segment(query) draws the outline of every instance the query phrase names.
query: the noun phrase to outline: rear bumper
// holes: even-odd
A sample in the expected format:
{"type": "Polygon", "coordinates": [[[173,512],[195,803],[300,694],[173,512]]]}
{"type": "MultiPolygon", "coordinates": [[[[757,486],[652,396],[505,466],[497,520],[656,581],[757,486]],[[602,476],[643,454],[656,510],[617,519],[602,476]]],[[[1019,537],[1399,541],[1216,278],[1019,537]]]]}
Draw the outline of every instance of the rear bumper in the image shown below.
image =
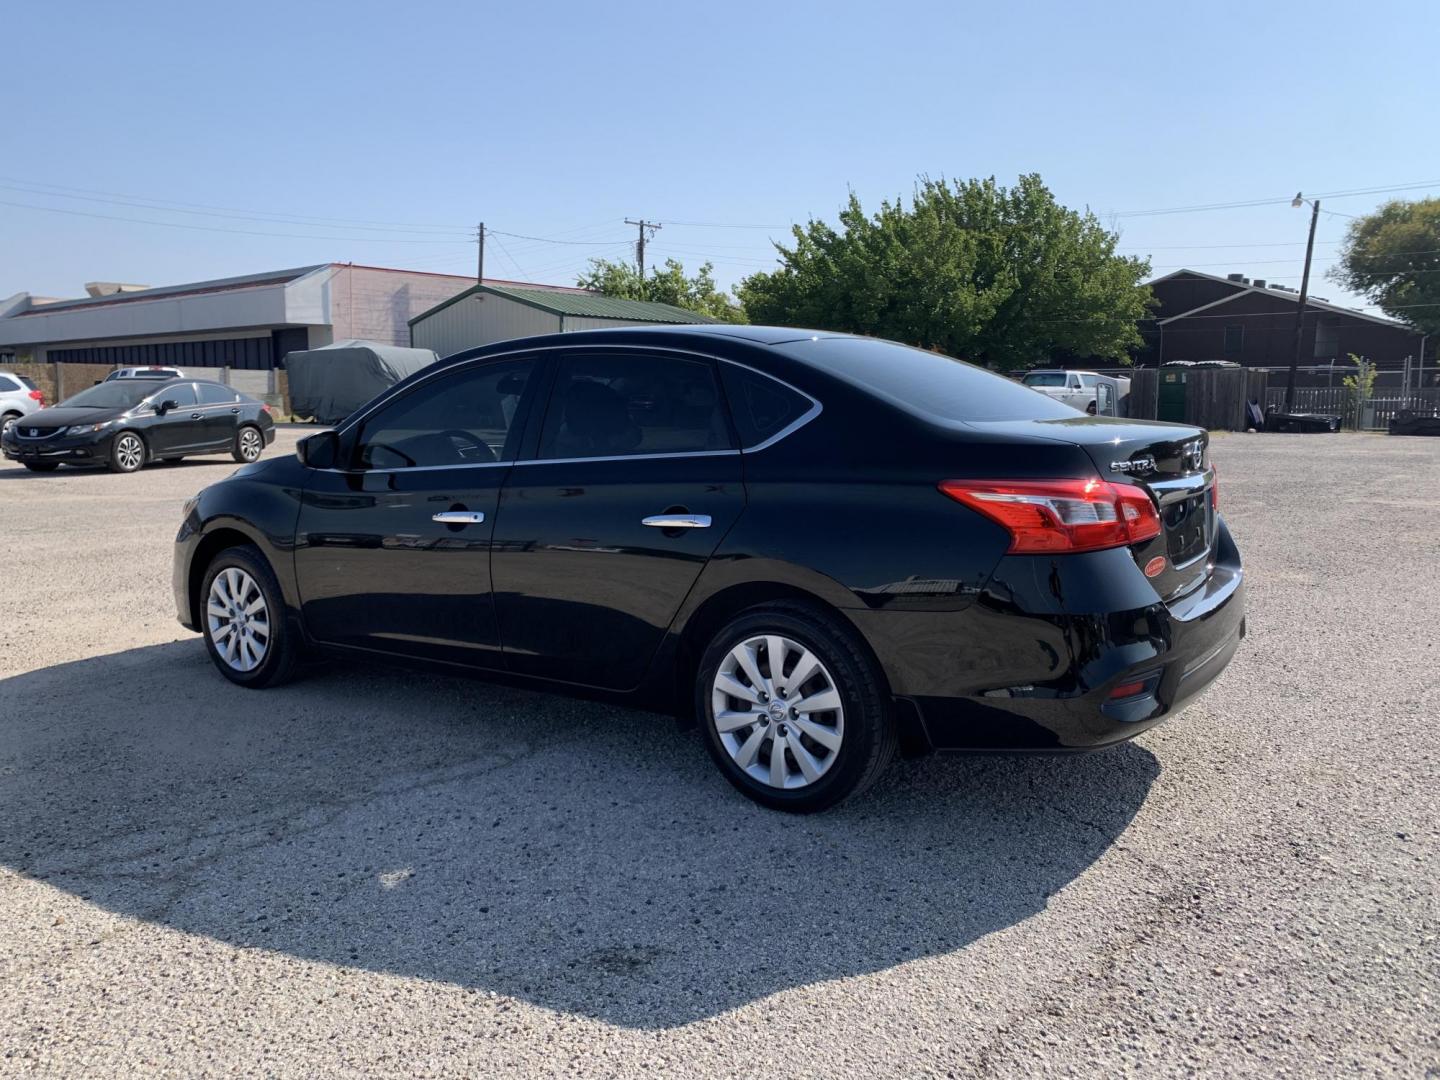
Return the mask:
{"type": "Polygon", "coordinates": [[[1006,558],[981,596],[960,612],[853,611],[849,613],[878,653],[896,696],[914,704],[932,747],[942,750],[1087,750],[1123,742],[1185,708],[1224,670],[1245,634],[1245,595],[1240,557],[1222,521],[1213,558],[1215,567],[1204,585],[1179,600],[1160,603],[1126,549],[1049,559],[1031,556],[1006,558]],[[1142,690],[1115,699],[1112,690],[1139,682],[1142,690]]]}

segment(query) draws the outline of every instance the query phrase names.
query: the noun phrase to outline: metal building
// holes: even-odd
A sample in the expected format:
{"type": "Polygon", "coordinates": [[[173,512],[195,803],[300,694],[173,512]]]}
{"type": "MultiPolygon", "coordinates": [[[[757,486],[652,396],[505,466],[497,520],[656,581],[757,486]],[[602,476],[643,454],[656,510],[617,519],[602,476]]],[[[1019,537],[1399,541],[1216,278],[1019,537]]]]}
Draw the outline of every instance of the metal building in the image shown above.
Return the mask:
{"type": "Polygon", "coordinates": [[[83,298],[54,300],[21,293],[0,301],[0,351],[18,363],[124,366],[177,365],[182,367],[266,371],[279,367],[287,352],[323,346],[339,339],[358,338],[402,347],[409,344],[409,319],[472,285],[474,278],[333,262],[243,276],[159,287],[90,283],[83,298]]]}
{"type": "Polygon", "coordinates": [[[542,334],[621,326],[712,323],[718,321],[688,310],[662,303],[617,299],[589,291],[517,287],[485,284],[475,286],[409,320],[411,346],[431,349],[442,357],[492,342],[542,334]]]}

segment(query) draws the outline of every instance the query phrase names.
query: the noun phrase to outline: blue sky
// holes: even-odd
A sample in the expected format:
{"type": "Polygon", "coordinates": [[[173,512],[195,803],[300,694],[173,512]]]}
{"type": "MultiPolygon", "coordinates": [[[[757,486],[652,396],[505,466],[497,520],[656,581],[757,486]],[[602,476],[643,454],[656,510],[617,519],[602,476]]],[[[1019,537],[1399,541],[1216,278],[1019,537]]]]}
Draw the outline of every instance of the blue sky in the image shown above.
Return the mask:
{"type": "MultiPolygon", "coordinates": [[[[78,295],[87,279],[166,284],[333,260],[473,274],[472,225],[566,243],[499,235],[487,250],[487,274],[570,285],[589,255],[630,256],[635,216],[664,222],[649,257],[713,262],[723,285],[774,262],[769,241],[811,214],[832,217],[852,187],[867,205],[908,193],[917,174],[965,177],[1039,172],[1063,203],[1093,209],[1160,273],[1182,265],[1298,283],[1307,215],[1285,203],[1145,216],[1129,212],[1435,182],[1397,195],[1440,194],[1433,60],[1440,10],[1431,0],[1358,4],[1211,3],[1202,9],[1167,3],[753,3],[707,4],[265,3],[23,4],[7,12],[0,92],[0,294],[78,295]]],[[[1347,220],[1321,217],[1316,266],[1330,266],[1347,220]]],[[[1327,198],[1324,209],[1362,214],[1390,195],[1327,198]]],[[[1323,278],[1314,292],[1345,298],[1323,278]]]]}

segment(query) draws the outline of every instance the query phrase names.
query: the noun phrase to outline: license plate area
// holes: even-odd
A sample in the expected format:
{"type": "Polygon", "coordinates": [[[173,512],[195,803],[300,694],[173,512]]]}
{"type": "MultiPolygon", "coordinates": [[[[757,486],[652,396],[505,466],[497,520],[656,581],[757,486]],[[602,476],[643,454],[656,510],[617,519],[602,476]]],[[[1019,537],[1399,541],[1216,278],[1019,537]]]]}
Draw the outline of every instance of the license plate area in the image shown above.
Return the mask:
{"type": "Polygon", "coordinates": [[[1173,502],[1162,509],[1162,520],[1166,528],[1167,550],[1172,567],[1180,568],[1208,554],[1212,533],[1212,513],[1208,491],[1203,491],[1193,496],[1173,502]]]}

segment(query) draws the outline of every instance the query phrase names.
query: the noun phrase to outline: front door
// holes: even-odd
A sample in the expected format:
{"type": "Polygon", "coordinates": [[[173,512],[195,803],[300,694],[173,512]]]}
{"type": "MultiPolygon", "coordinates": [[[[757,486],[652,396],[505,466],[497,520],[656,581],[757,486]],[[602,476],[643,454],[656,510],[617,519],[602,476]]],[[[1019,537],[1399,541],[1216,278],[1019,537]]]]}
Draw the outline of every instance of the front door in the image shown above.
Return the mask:
{"type": "Polygon", "coordinates": [[[745,504],[739,459],[711,361],[650,351],[578,348],[561,353],[535,459],[518,462],[502,492],[492,558],[496,606],[507,667],[513,671],[609,689],[631,689],[639,683],[671,621],[705,564],[745,504]]]}
{"type": "Polygon", "coordinates": [[[533,358],[479,361],[425,381],[385,404],[341,437],[341,468],[310,472],[302,499],[295,564],[306,629],[322,642],[484,667],[499,666],[499,642],[491,592],[490,555],[499,491],[514,457],[535,383],[533,358]]]}

